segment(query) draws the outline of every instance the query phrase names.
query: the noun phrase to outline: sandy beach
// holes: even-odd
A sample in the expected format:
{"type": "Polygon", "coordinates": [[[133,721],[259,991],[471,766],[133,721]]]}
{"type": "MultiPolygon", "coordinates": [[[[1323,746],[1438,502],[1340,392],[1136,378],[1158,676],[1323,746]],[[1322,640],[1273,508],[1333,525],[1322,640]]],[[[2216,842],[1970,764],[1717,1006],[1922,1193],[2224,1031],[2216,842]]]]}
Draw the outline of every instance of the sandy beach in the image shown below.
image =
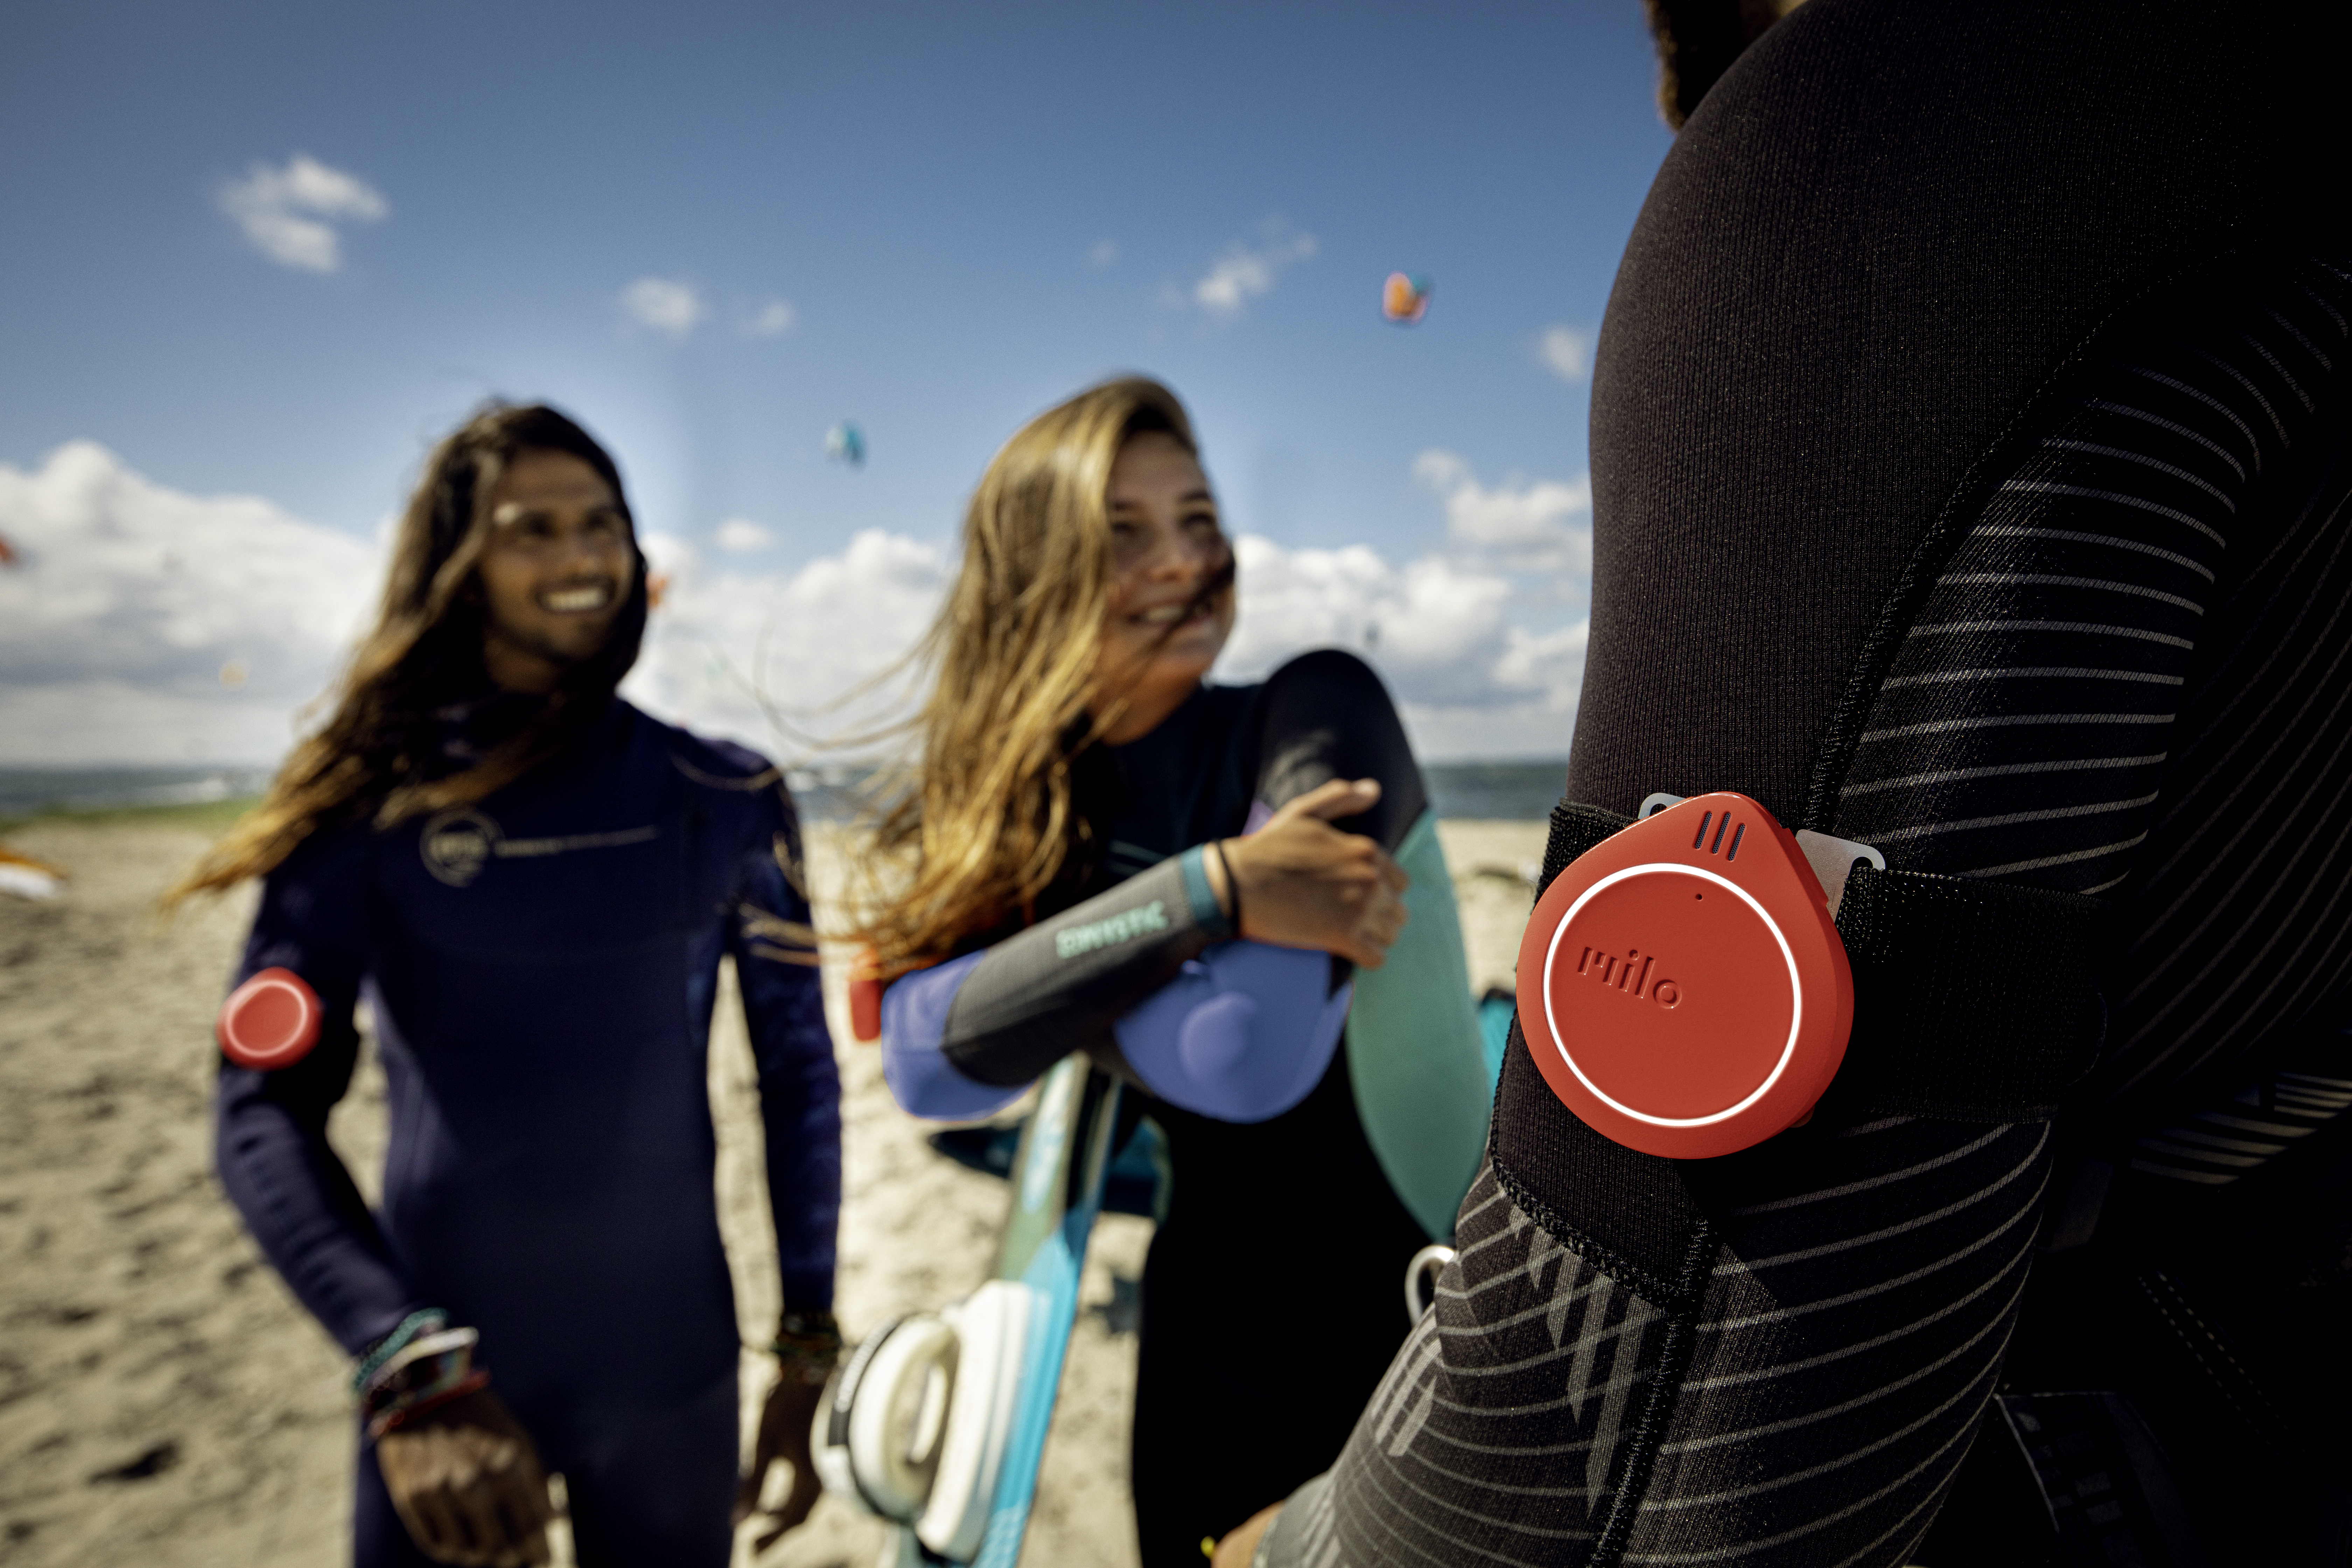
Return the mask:
{"type": "MultiPolygon", "coordinates": [[[[246,1235],[210,1171],[207,1104],[215,1061],[209,1025],[251,907],[249,892],[158,921],[152,900],[226,819],[218,811],[44,818],[6,833],[9,845],[71,872],[58,897],[37,901],[0,893],[0,1564],[274,1568],[345,1562],[352,1438],[344,1357],[293,1300],[246,1235]]],[[[852,1339],[902,1312],[946,1305],[984,1279],[1007,1198],[1003,1184],[940,1157],[887,1095],[875,1052],[849,1046],[836,974],[827,973],[845,1091],[845,1184],[837,1310],[852,1339]]],[[[1111,1215],[1097,1227],[1024,1562],[1124,1568],[1136,1561],[1127,1502],[1127,1428],[1135,1361],[1134,1306],[1150,1222],[1111,1215]]],[[[777,1299],[751,1060],[739,1010],[725,997],[713,1032],[709,1083],[721,1142],[718,1193],[747,1337],[772,1321],[777,1299]]],[[[1545,829],[1541,822],[1447,822],[1441,829],[1462,912],[1474,986],[1507,984],[1545,829]]],[[[868,1568],[884,1540],[879,1526],[828,1497],[804,1526],[758,1559],[759,1568],[868,1568]]],[[[385,1138],[381,1076],[368,1057],[330,1135],[371,1196],[379,1182],[385,1138]]],[[[810,849],[820,896],[842,876],[843,836],[815,833],[810,849]]],[[[746,1408],[762,1392],[763,1363],[745,1356],[746,1408]]]]}

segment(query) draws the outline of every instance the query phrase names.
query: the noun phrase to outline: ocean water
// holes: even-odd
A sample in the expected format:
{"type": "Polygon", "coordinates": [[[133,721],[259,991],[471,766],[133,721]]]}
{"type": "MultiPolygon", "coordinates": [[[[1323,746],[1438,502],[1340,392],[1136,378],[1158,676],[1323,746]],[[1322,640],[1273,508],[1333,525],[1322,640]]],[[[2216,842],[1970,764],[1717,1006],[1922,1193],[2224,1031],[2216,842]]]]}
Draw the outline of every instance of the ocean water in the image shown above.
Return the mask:
{"type": "MultiPolygon", "coordinates": [[[[1423,768],[1424,782],[1438,816],[1455,819],[1544,820],[1561,797],[1565,781],[1565,759],[1528,762],[1427,763],[1423,768]]],[[[788,781],[803,816],[812,821],[840,821],[856,816],[863,803],[861,789],[872,776],[871,769],[837,765],[789,770],[788,781]]]]}
{"type": "Polygon", "coordinates": [[[1566,759],[1528,762],[1432,763],[1423,765],[1424,781],[1438,817],[1456,819],[1544,820],[1562,797],[1567,770],[1566,759]]]}
{"type": "MultiPolygon", "coordinates": [[[[0,769],[0,816],[21,816],[45,809],[74,809],[192,804],[257,795],[271,774],[264,769],[193,766],[174,768],[0,769]]],[[[1565,773],[1565,761],[1428,763],[1423,773],[1435,809],[1441,817],[1540,820],[1559,798],[1565,773]]],[[[788,777],[801,812],[811,821],[842,821],[856,816],[862,804],[861,787],[872,775],[869,768],[838,765],[791,769],[788,777]]]]}
{"type": "Polygon", "coordinates": [[[196,804],[257,795],[267,785],[272,771],[247,767],[187,766],[137,768],[0,768],[0,816],[20,816],[45,809],[72,809],[196,804]]]}

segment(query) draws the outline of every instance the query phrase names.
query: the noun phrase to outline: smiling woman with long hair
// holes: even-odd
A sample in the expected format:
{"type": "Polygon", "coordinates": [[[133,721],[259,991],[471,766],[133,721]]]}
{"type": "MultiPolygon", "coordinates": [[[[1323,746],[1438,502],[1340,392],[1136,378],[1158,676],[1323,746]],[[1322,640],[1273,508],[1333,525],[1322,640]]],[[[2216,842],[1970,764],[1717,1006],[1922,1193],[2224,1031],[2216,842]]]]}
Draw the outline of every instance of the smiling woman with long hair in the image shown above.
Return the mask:
{"type": "Polygon", "coordinates": [[[1310,653],[1254,687],[1204,685],[1235,618],[1234,560],[1185,409],[1158,383],[1130,377],[1085,392],[1030,421],[995,457],[970,504],[961,574],[923,649],[937,677],[920,720],[919,783],[880,825],[880,848],[909,879],[859,931],[887,987],[876,1016],[893,1093],[917,1115],[971,1119],[1004,1108],[1055,1061],[1079,1049],[1141,1089],[1169,1142],[1175,1178],[1146,1268],[1132,1479],[1146,1563],[1197,1563],[1201,1543],[1328,1463],[1403,1332],[1398,1285],[1409,1257],[1451,1221],[1477,1162],[1488,1097],[1451,895],[1418,769],[1380,680],[1351,655],[1310,653]],[[1297,1302],[1297,1321],[1234,1321],[1233,1301],[1297,1302]]]}

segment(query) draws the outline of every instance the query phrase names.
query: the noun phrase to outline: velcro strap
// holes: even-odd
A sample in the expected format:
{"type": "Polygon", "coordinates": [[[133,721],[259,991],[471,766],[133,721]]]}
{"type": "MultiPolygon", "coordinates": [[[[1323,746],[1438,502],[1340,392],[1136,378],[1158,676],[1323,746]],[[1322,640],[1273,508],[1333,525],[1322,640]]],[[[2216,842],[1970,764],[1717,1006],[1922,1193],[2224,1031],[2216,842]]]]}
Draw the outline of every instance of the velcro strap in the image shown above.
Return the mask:
{"type": "MultiPolygon", "coordinates": [[[[1855,986],[1855,1022],[1844,1062],[1824,1100],[1823,1110],[1842,1118],[1892,1113],[1980,1121],[2044,1121],[2095,1062],[2106,1024],[2098,971],[2111,906],[2100,899],[1989,881],[1871,868],[1857,864],[1846,884],[1837,918],[1855,986]]],[[[1564,801],[1553,809],[1538,897],[1570,863],[1634,819],[1602,808],[1564,801]]]]}
{"type": "Polygon", "coordinates": [[[1551,810],[1549,833],[1536,896],[1538,900],[1555,879],[1573,860],[1633,822],[1633,817],[1599,807],[1562,801],[1551,810]]]}
{"type": "Polygon", "coordinates": [[[1859,1109],[1986,1121],[2043,1120],[2054,1115],[2061,1099],[2096,1062],[2106,1018],[2097,974],[2110,905],[2095,898],[1978,879],[1856,867],[1848,880],[1836,921],[1855,980],[1855,1026],[1832,1098],[1859,1109]]]}

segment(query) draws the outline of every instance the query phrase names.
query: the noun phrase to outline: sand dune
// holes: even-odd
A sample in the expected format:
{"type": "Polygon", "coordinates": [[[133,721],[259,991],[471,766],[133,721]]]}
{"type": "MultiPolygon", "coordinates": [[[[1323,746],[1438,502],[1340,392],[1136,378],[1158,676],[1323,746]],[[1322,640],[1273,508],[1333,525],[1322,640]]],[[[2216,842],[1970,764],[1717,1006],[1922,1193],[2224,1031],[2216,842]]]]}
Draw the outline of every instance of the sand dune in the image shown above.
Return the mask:
{"type": "MultiPolygon", "coordinates": [[[[264,1264],[209,1172],[207,1100],[214,1062],[209,1024],[250,910],[249,892],[159,923],[147,912],[156,891],[205,841],[198,826],[163,815],[93,823],[47,819],[8,836],[13,847],[72,873],[55,900],[0,899],[0,1564],[286,1567],[345,1562],[352,1436],[343,1358],[264,1264]]],[[[952,1301],[985,1277],[1006,1199],[1003,1184],[940,1158],[889,1101],[874,1053],[844,1045],[845,1187],[838,1310],[853,1338],[900,1313],[952,1301]]],[[[1114,1215],[1097,1227],[1025,1563],[1129,1565],[1136,1557],[1126,1502],[1126,1434],[1134,1369],[1133,1302],[1150,1224],[1114,1215]]],[[[713,1040],[710,1081],[720,1136],[719,1202],[747,1333],[776,1310],[755,1095],[740,1012],[722,1005],[713,1040]]],[[[1474,983],[1507,984],[1542,823],[1449,823],[1442,828],[1462,906],[1474,983]]],[[[879,1527],[828,1498],[807,1524],[761,1558],[761,1568],[867,1568],[883,1541],[879,1527]]],[[[379,1181],[384,1137],[382,1079],[369,1060],[331,1124],[331,1136],[369,1193],[379,1181]]],[[[820,834],[811,849],[819,892],[838,881],[842,842],[820,834]]],[[[746,1401],[761,1393],[763,1364],[745,1357],[746,1401]]],[[[836,1039],[848,1039],[833,974],[836,1039]]]]}

